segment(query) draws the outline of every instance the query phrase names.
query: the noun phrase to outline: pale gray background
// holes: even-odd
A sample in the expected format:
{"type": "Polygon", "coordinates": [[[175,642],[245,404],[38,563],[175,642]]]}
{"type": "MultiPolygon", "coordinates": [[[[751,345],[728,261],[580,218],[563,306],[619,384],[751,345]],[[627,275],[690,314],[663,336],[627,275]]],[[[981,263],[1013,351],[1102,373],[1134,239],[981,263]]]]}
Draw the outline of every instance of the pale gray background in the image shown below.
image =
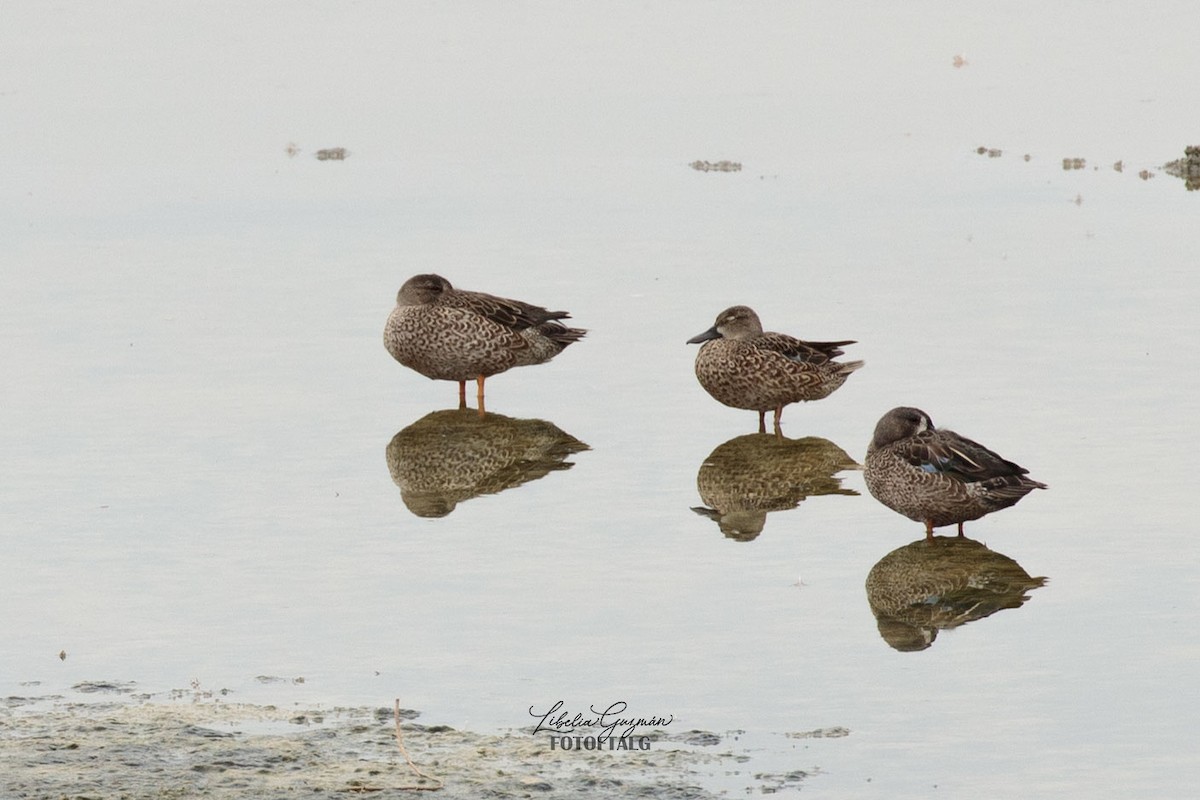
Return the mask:
{"type": "Polygon", "coordinates": [[[1193,3],[757,3],[114,3],[6,3],[0,28],[0,343],[0,500],[1,692],[65,694],[78,680],[128,680],[155,694],[196,682],[244,701],[411,705],[431,721],[484,730],[529,724],[526,708],[628,701],[632,712],[676,716],[675,729],[742,730],[757,756],[747,768],[822,768],[807,785],[836,797],[926,797],[934,783],[949,796],[1187,797],[1200,778],[1196,757],[1197,571],[1197,196],[1172,177],[1137,178],[1200,141],[1193,3]],[[873,501],[856,473],[845,478],[863,497],[818,497],[770,518],[756,542],[733,543],[697,514],[696,470],[714,446],[754,428],[754,414],[721,407],[694,383],[688,339],[734,302],[754,305],[768,327],[813,339],[850,338],[867,365],[829,400],[785,412],[785,434],[828,437],[861,460],[875,420],[891,406],[909,403],[1025,465],[1051,488],[967,530],[1050,582],[1026,606],[942,635],[928,652],[897,654],[878,637],[862,585],[871,564],[922,530],[873,501]],[[383,447],[400,428],[455,401],[453,384],[430,382],[392,362],[379,338],[400,282],[427,270],[469,287],[568,309],[591,334],[552,363],[489,381],[489,407],[508,416],[546,418],[593,446],[572,469],[429,521],[410,514],[388,476],[383,447]],[[699,173],[687,167],[693,159],[742,161],[742,173],[699,173]],[[851,736],[800,742],[781,734],[838,725],[851,736]],[[348,161],[318,162],[316,148],[347,146],[348,161]],[[302,685],[259,684],[256,675],[306,678],[302,685]],[[1087,157],[1087,170],[1063,172],[1062,157],[1087,157]]]}

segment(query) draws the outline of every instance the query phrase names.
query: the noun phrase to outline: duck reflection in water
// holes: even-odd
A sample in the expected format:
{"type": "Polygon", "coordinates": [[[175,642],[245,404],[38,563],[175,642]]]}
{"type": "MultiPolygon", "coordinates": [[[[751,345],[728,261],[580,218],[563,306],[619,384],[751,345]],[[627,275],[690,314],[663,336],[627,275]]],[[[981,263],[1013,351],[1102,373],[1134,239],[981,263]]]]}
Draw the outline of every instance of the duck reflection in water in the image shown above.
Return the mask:
{"type": "Polygon", "coordinates": [[[856,491],[842,487],[836,472],[861,468],[846,452],[829,440],[817,437],[791,438],[760,433],[736,437],[718,446],[702,463],[697,476],[698,491],[705,506],[691,509],[717,522],[724,536],[740,541],[750,541],[757,537],[764,527],[768,512],[793,509],[808,496],[833,494],[858,495],[856,491]]]}
{"type": "Polygon", "coordinates": [[[953,628],[988,616],[1003,609],[1020,607],[1028,598],[1027,592],[1044,584],[1045,577],[1032,577],[1013,559],[991,550],[980,542],[964,537],[936,537],[919,540],[890,552],[874,565],[866,580],[867,598],[882,638],[898,651],[919,651],[930,647],[941,629],[953,628]]]}
{"type": "Polygon", "coordinates": [[[397,433],[386,447],[388,468],[405,504],[413,514],[423,517],[443,517],[453,511],[458,503],[480,495],[497,493],[543,477],[552,471],[569,469],[574,463],[565,460],[572,454],[589,449],[588,445],[574,438],[550,422],[538,419],[516,419],[492,412],[483,417],[467,409],[434,411],[397,433]]]}

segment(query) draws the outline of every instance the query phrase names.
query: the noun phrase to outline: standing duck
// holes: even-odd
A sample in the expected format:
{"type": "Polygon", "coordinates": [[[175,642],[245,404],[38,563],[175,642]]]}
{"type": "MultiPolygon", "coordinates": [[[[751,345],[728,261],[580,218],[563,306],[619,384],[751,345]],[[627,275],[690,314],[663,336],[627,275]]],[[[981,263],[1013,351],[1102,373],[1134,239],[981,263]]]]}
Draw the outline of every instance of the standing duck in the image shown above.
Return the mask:
{"type": "Polygon", "coordinates": [[[431,379],[458,381],[459,387],[459,408],[466,408],[466,380],[477,380],[478,413],[484,414],[484,383],[486,378],[517,366],[544,363],[584,336],[586,330],[568,327],[557,321],[570,317],[567,313],[483,293],[455,289],[447,279],[435,274],[421,274],[408,279],[398,291],[396,304],[387,321],[383,336],[386,349],[400,363],[431,379]]]}
{"type": "Polygon", "coordinates": [[[947,430],[936,429],[929,415],[917,408],[897,407],[886,413],[878,422],[867,451],[864,474],[868,489],[877,500],[897,512],[925,525],[927,538],[932,538],[933,528],[956,524],[959,536],[963,536],[963,523],[1013,505],[1034,489],[1046,489],[1047,485],[1027,477],[1027,470],[974,441],[947,430]]]}
{"type": "Polygon", "coordinates": [[[843,354],[842,346],[853,344],[852,340],[832,342],[807,342],[782,333],[764,332],[758,315],[749,307],[740,305],[722,311],[710,329],[688,340],[688,344],[703,343],[696,358],[695,373],[701,385],[713,398],[730,407],[759,411],[759,433],[765,433],[765,413],[774,410],[774,430],[779,434],[782,409],[790,403],[823,399],[841,386],[849,374],[863,366],[864,361],[838,362],[833,359],[843,354]]]}

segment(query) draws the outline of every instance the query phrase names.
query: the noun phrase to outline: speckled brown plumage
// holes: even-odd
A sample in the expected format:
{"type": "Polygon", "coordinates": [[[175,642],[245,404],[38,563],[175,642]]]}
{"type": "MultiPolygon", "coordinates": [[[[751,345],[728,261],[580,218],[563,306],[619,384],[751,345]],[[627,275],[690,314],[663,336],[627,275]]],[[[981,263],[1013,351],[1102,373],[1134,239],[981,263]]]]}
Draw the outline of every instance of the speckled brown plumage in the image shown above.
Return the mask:
{"type": "Polygon", "coordinates": [[[1034,489],[1046,489],[1047,485],[1027,477],[1027,470],[974,441],[947,430],[936,429],[928,415],[919,409],[899,406],[885,414],[878,423],[867,452],[864,475],[869,492],[882,504],[907,517],[925,523],[927,536],[931,536],[934,528],[956,524],[961,536],[963,523],[1013,505],[1034,489]]]}
{"type": "Polygon", "coordinates": [[[544,363],[584,336],[586,330],[568,327],[557,320],[570,318],[566,311],[551,311],[535,305],[482,293],[455,289],[445,278],[430,273],[412,277],[399,289],[396,305],[388,318],[384,333],[384,344],[389,353],[402,364],[432,379],[458,381],[460,386],[460,406],[465,405],[465,381],[478,380],[480,408],[483,412],[483,382],[488,377],[518,366],[544,363]]]}
{"type": "Polygon", "coordinates": [[[841,386],[849,374],[863,366],[864,361],[838,362],[834,358],[843,354],[842,346],[855,343],[851,340],[832,342],[808,342],[780,333],[764,332],[758,315],[747,306],[734,306],[720,313],[712,328],[690,339],[687,343],[702,343],[695,364],[695,373],[701,385],[715,399],[730,407],[759,411],[759,432],[765,432],[765,412],[774,410],[775,431],[779,432],[782,410],[787,404],[823,399],[841,386]]]}
{"type": "Polygon", "coordinates": [[[496,493],[543,477],[552,471],[569,469],[573,464],[565,460],[573,453],[588,450],[588,446],[549,422],[538,419],[516,419],[492,412],[482,417],[470,410],[459,409],[432,412],[397,433],[387,445],[386,454],[389,471],[407,507],[419,517],[440,517],[449,514],[459,502],[484,494],[496,493]]]}
{"type": "Polygon", "coordinates": [[[919,540],[889,553],[873,566],[866,580],[867,598],[881,636],[895,649],[905,651],[926,649],[933,642],[939,630],[953,628],[990,615],[1000,610],[1020,607],[1028,598],[1027,591],[1044,585],[1046,577],[1032,577],[1013,559],[989,549],[981,543],[964,537],[933,537],[919,540]]]}

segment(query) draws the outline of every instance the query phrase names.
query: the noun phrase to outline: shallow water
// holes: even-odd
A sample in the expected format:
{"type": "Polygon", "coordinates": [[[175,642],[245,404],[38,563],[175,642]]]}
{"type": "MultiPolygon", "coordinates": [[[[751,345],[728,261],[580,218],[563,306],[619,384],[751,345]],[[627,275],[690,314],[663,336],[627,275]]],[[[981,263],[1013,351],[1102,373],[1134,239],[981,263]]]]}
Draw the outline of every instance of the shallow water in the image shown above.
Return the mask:
{"type": "Polygon", "coordinates": [[[470,15],[436,4],[174,9],[131,3],[52,17],[18,6],[0,36],[0,114],[10,120],[0,196],[4,357],[1,510],[7,554],[0,569],[8,645],[0,654],[0,692],[58,693],[83,680],[133,681],[151,693],[195,683],[250,701],[389,705],[395,696],[433,721],[482,730],[525,726],[559,699],[573,712],[618,701],[684,729],[741,730],[765,770],[822,768],[807,784],[838,796],[924,796],[931,788],[1012,796],[1180,796],[1200,778],[1194,749],[1197,577],[1189,475],[1197,465],[1197,282],[1192,238],[1200,197],[1159,168],[1194,143],[1200,112],[1178,89],[1200,57],[1161,22],[1191,16],[1184,2],[1126,11],[1075,3],[985,11],[936,2],[859,8],[658,4],[600,10],[483,6],[470,15]],[[825,439],[860,462],[877,417],[904,403],[1020,462],[1051,488],[967,528],[968,535],[1048,581],[1023,604],[942,633],[922,652],[897,652],[881,638],[863,585],[873,565],[923,531],[872,500],[856,470],[823,476],[842,489],[767,512],[758,535],[739,542],[692,508],[711,507],[697,481],[716,448],[756,429],[756,415],[719,406],[696,385],[687,340],[732,303],[752,304],[768,327],[815,340],[857,338],[846,357],[868,362],[832,398],[784,412],[784,435],[825,439]],[[457,284],[567,310],[590,335],[551,363],[489,380],[488,408],[508,418],[545,420],[589,447],[518,487],[461,500],[440,518],[412,514],[388,466],[388,444],[427,414],[456,405],[456,389],[400,368],[381,347],[381,330],[401,281],[434,270],[457,284]],[[851,735],[796,744],[783,734],[834,726],[851,735]],[[694,160],[741,162],[739,172],[693,170],[694,160]],[[347,147],[345,161],[314,157],[328,147],[347,147]]]}

